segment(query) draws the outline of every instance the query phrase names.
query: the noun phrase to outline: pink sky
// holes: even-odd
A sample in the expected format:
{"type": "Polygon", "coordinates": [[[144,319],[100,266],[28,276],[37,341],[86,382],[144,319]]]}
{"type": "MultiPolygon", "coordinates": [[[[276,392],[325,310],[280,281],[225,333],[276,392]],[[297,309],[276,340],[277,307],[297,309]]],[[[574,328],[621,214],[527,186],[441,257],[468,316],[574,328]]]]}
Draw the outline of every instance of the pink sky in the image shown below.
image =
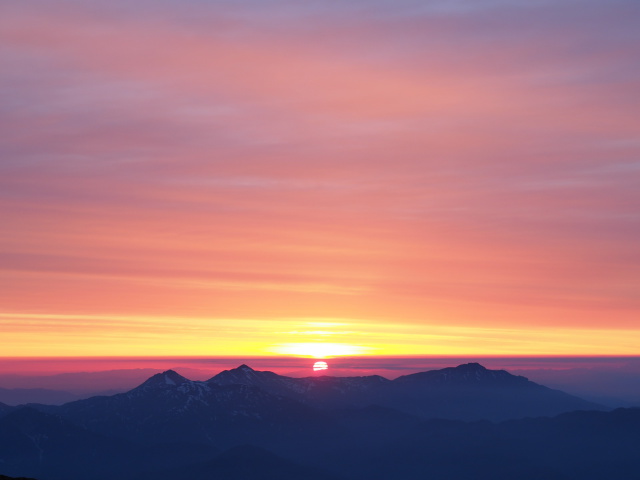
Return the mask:
{"type": "Polygon", "coordinates": [[[3,356],[94,355],[271,355],[314,343],[347,346],[352,354],[580,354],[637,355],[640,342],[640,115],[640,7],[635,1],[531,2],[476,0],[421,2],[407,1],[300,2],[90,1],[7,3],[0,14],[0,293],[0,339],[3,356]]]}

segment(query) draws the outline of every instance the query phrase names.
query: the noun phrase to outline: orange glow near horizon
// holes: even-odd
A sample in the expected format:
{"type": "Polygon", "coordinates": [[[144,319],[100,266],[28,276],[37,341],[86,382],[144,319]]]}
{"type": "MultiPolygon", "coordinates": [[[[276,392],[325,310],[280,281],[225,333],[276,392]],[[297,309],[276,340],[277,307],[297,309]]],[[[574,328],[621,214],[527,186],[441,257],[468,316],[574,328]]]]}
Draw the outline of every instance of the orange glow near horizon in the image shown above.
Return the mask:
{"type": "Polygon", "coordinates": [[[344,356],[453,356],[622,355],[635,355],[640,336],[636,330],[527,327],[523,328],[494,328],[467,326],[419,325],[412,323],[393,323],[364,322],[351,319],[306,319],[251,320],[247,319],[212,319],[177,317],[130,317],[0,314],[0,325],[5,333],[2,357],[131,356],[288,356],[323,359],[344,356]]]}

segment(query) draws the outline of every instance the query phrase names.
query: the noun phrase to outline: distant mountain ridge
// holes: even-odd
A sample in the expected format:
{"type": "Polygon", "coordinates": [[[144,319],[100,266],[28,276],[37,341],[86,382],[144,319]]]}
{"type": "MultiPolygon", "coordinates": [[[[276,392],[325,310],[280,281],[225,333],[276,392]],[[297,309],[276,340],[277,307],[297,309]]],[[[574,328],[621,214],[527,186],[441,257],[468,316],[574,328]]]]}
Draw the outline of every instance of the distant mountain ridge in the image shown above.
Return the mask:
{"type": "Polygon", "coordinates": [[[0,401],[6,404],[17,405],[28,403],[40,403],[53,404],[57,405],[87,397],[61,390],[57,390],[34,388],[21,388],[9,389],[0,387],[0,401]]]}
{"type": "Polygon", "coordinates": [[[419,382],[433,386],[454,385],[472,385],[498,387],[511,386],[522,386],[534,383],[529,381],[526,377],[513,375],[504,370],[489,370],[477,362],[458,365],[457,367],[449,367],[437,370],[433,370],[406,375],[398,377],[394,381],[398,383],[419,382]]]}
{"type": "Polygon", "coordinates": [[[211,378],[205,383],[225,386],[236,384],[249,385],[258,387],[273,394],[284,396],[321,408],[335,408],[371,404],[367,397],[381,385],[392,382],[378,375],[367,376],[347,377],[319,376],[297,378],[279,375],[269,371],[257,371],[246,365],[242,365],[234,369],[223,371],[211,378]]]}
{"type": "Polygon", "coordinates": [[[128,392],[111,396],[97,397],[71,402],[59,407],[39,407],[45,411],[60,415],[86,428],[103,434],[141,441],[193,441],[223,448],[236,439],[251,435],[266,435],[270,425],[277,424],[283,431],[302,419],[308,420],[319,415],[313,408],[289,398],[272,394],[255,386],[244,384],[219,385],[186,379],[172,369],[153,376],[139,386],[128,392]]]}
{"type": "Polygon", "coordinates": [[[328,376],[295,378],[280,375],[266,371],[255,371],[246,365],[230,370],[226,370],[209,379],[206,383],[221,385],[241,384],[255,386],[271,393],[292,398],[319,408],[338,408],[379,405],[427,418],[444,418],[470,420],[502,420],[521,417],[554,415],[567,411],[586,409],[606,409],[601,406],[557,390],[553,390],[530,381],[525,377],[512,375],[504,370],[489,370],[476,362],[462,365],[412,374],[389,380],[381,376],[335,377],[328,376]]]}
{"type": "Polygon", "coordinates": [[[292,378],[243,366],[221,372],[206,381],[192,381],[172,370],[155,374],[128,392],[76,401],[59,406],[39,405],[6,408],[0,418],[0,473],[49,480],[185,480],[210,479],[277,480],[303,478],[329,480],[399,479],[469,480],[477,478],[547,480],[599,480],[605,471],[614,471],[616,480],[638,480],[633,475],[640,471],[640,410],[586,411],[593,404],[500,370],[490,370],[474,362],[454,367],[408,375],[392,380],[377,376],[292,378]],[[506,418],[510,420],[497,423],[487,422],[506,418]]]}
{"type": "Polygon", "coordinates": [[[82,427],[100,434],[140,442],[193,442],[223,449],[250,439],[274,441],[285,438],[301,428],[323,429],[323,425],[329,425],[337,410],[380,407],[423,419],[438,418],[457,420],[503,420],[527,417],[550,416],[569,411],[603,409],[598,406],[559,391],[549,389],[504,371],[489,370],[478,364],[471,363],[445,369],[418,373],[391,380],[378,376],[340,377],[327,376],[295,378],[280,375],[267,371],[256,371],[246,365],[223,371],[206,381],[192,381],[172,370],[153,375],[137,387],[127,392],[110,396],[100,396],[68,403],[61,406],[33,405],[41,411],[58,415],[82,427]]]}

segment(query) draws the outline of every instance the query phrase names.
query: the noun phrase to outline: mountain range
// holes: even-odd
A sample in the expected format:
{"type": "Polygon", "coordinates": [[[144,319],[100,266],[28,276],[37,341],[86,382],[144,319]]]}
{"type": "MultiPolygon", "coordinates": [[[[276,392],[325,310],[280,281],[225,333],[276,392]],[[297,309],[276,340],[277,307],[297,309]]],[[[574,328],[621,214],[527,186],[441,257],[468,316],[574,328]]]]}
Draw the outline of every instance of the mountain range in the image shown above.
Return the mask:
{"type": "Polygon", "coordinates": [[[477,363],[467,363],[459,366],[417,373],[388,380],[379,376],[347,377],[333,377],[329,376],[294,378],[278,375],[272,372],[256,371],[245,365],[232,370],[223,371],[209,380],[207,384],[226,385],[239,384],[255,386],[273,394],[285,396],[321,408],[337,408],[355,406],[382,405],[425,418],[444,418],[464,420],[500,420],[530,416],[552,415],[567,411],[583,409],[603,409],[603,407],[557,390],[550,389],[530,381],[524,377],[512,375],[503,370],[490,370],[477,363]]]}
{"type": "Polygon", "coordinates": [[[246,365],[222,372],[206,381],[192,381],[171,370],[155,375],[128,392],[71,402],[60,406],[34,404],[12,407],[0,404],[0,473],[49,480],[104,480],[118,478],[127,480],[246,479],[296,478],[353,480],[383,478],[411,479],[428,477],[438,479],[495,478],[596,479],[595,472],[615,471],[618,479],[640,478],[640,463],[635,454],[640,445],[640,409],[623,409],[607,412],[600,406],[500,370],[489,370],[475,362],[445,369],[423,372],[390,380],[379,376],[294,378],[255,370],[246,365]]]}

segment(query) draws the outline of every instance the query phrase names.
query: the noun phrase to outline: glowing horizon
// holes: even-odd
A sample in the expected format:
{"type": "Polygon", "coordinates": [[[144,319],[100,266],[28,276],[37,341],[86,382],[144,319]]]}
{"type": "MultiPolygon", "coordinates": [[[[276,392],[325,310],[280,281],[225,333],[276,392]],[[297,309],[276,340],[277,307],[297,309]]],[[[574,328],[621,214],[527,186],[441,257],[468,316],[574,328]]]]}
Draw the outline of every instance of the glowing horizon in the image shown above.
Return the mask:
{"type": "Polygon", "coordinates": [[[344,356],[553,356],[563,355],[572,356],[636,355],[638,338],[636,330],[606,329],[577,329],[462,327],[434,325],[407,325],[370,323],[348,319],[337,319],[331,322],[326,319],[273,319],[269,321],[244,319],[211,320],[206,318],[164,317],[119,317],[80,315],[71,316],[38,314],[13,315],[0,313],[0,324],[5,332],[6,345],[0,357],[37,357],[46,350],[50,356],[107,357],[119,352],[119,356],[185,356],[185,344],[189,350],[187,356],[221,356],[240,357],[249,355],[270,356],[286,355],[317,359],[344,356]],[[34,334],[36,330],[44,333],[45,327],[50,330],[38,340],[34,334]],[[610,353],[613,344],[618,346],[617,354],[610,353]],[[116,325],[120,328],[110,334],[116,325]]]}
{"type": "Polygon", "coordinates": [[[623,0],[586,0],[585,4],[470,1],[356,0],[352,2],[204,2],[169,0],[161,3],[93,0],[36,1],[7,3],[0,18],[3,69],[0,83],[0,356],[292,355],[325,358],[353,355],[635,355],[640,353],[640,221],[640,117],[639,6],[623,0]]]}

